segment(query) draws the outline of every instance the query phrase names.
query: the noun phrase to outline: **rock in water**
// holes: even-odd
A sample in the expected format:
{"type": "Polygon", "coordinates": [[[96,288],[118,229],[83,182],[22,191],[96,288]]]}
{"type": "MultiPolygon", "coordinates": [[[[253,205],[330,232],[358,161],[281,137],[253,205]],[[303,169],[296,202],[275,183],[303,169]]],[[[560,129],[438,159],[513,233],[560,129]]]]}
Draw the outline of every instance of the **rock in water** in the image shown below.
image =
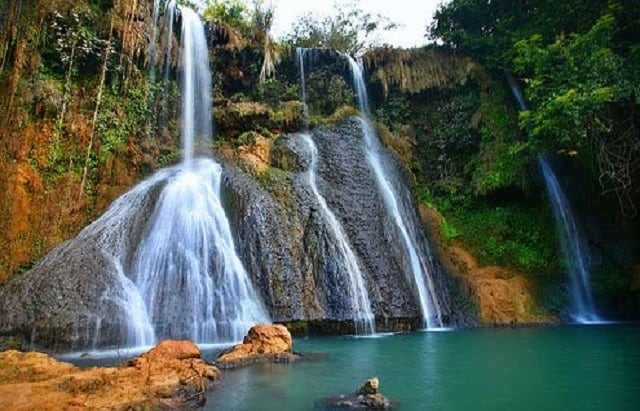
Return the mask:
{"type": "Polygon", "coordinates": [[[379,385],[379,381],[377,377],[373,377],[367,380],[366,380],[362,387],[361,386],[357,392],[357,394],[362,395],[373,395],[378,393],[379,385]]]}
{"type": "Polygon", "coordinates": [[[189,341],[164,341],[148,352],[119,367],[81,369],[71,364],[60,362],[42,353],[10,351],[0,352],[0,410],[112,409],[178,409],[202,406],[205,401],[205,393],[220,376],[220,370],[201,359],[198,347],[189,341]]]}
{"type": "Polygon", "coordinates": [[[372,377],[364,382],[364,384],[357,390],[355,394],[342,395],[338,397],[332,397],[326,398],[320,401],[321,405],[325,407],[332,408],[366,409],[370,410],[383,409],[391,409],[393,405],[386,396],[379,392],[379,381],[377,377],[372,377]]]}
{"type": "Polygon", "coordinates": [[[252,327],[244,338],[243,343],[236,345],[229,350],[218,357],[216,364],[222,368],[233,368],[254,363],[263,362],[288,362],[298,357],[292,353],[292,338],[287,328],[281,325],[257,325],[252,327]]]}

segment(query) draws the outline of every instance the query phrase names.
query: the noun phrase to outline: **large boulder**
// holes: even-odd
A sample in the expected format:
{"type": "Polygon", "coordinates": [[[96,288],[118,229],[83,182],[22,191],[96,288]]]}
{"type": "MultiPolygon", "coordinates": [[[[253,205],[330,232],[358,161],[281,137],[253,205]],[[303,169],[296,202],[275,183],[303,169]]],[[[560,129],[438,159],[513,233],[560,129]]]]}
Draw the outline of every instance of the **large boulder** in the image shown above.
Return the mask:
{"type": "Polygon", "coordinates": [[[42,353],[12,351],[0,352],[0,409],[14,410],[101,409],[119,410],[132,409],[178,409],[202,406],[205,402],[205,394],[220,377],[220,371],[214,366],[202,360],[197,346],[189,341],[164,341],[145,354],[121,366],[115,367],[82,369],[70,364],[57,361],[42,353]]]}
{"type": "Polygon", "coordinates": [[[261,362],[273,361],[278,362],[288,362],[298,357],[293,354],[292,345],[292,338],[287,328],[281,325],[256,325],[251,328],[241,344],[236,345],[226,352],[220,355],[216,360],[216,364],[222,368],[234,368],[240,366],[261,362]]]}
{"type": "Polygon", "coordinates": [[[81,350],[97,347],[121,347],[126,345],[126,313],[121,303],[126,293],[126,283],[130,281],[124,275],[132,258],[132,244],[138,244],[148,222],[158,195],[165,182],[153,177],[118,199],[103,216],[87,227],[76,237],[58,246],[45,256],[34,268],[0,287],[0,336],[10,336],[24,347],[42,349],[55,352],[81,350]],[[124,201],[133,197],[133,201],[124,201]]]}

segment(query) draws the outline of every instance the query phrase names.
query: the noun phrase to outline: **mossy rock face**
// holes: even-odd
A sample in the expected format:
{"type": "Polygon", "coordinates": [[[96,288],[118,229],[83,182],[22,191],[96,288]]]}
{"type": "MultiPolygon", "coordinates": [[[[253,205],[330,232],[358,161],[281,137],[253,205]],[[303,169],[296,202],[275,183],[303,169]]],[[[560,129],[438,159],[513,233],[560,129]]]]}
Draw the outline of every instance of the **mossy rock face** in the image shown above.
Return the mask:
{"type": "Polygon", "coordinates": [[[254,102],[247,102],[243,101],[235,102],[230,100],[225,103],[218,104],[214,110],[214,114],[216,125],[220,134],[228,138],[236,138],[245,132],[259,129],[266,126],[273,114],[272,110],[265,104],[254,102]]]}
{"type": "Polygon", "coordinates": [[[281,102],[273,113],[270,125],[271,129],[277,130],[281,130],[285,132],[292,132],[303,128],[304,114],[304,102],[294,100],[292,101],[287,101],[281,102]]]}
{"type": "Polygon", "coordinates": [[[229,100],[217,102],[214,111],[214,116],[219,135],[227,139],[236,139],[248,132],[259,132],[265,134],[278,134],[297,131],[303,128],[303,104],[299,101],[291,101],[281,102],[275,108],[263,103],[252,101],[235,101],[229,100]]]}
{"type": "Polygon", "coordinates": [[[309,166],[309,161],[308,154],[304,152],[303,148],[295,142],[297,135],[289,135],[278,138],[274,143],[272,149],[271,165],[276,168],[290,172],[304,172],[309,166]]]}
{"type": "MultiPolygon", "coordinates": [[[[282,324],[296,337],[312,335],[335,335],[356,334],[356,327],[353,321],[332,320],[323,319],[321,320],[304,320],[284,322],[282,324]]],[[[377,318],[375,328],[377,332],[408,332],[417,330],[422,327],[422,319],[415,317],[413,318],[377,318]]]]}

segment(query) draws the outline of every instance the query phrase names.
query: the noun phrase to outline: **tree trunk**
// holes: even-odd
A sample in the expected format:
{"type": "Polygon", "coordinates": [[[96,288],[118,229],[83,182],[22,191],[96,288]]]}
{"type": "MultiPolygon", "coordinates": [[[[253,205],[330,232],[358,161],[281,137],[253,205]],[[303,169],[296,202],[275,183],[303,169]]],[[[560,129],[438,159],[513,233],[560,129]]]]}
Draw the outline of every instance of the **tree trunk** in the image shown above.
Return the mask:
{"type": "Polygon", "coordinates": [[[108,64],[109,56],[111,52],[111,45],[113,36],[114,22],[114,18],[112,15],[109,34],[103,62],[96,100],[96,103],[93,115],[92,124],[85,160],[83,170],[78,197],[80,199],[84,191],[88,172],[88,168],[95,135],[95,131],[101,102],[108,64]]]}

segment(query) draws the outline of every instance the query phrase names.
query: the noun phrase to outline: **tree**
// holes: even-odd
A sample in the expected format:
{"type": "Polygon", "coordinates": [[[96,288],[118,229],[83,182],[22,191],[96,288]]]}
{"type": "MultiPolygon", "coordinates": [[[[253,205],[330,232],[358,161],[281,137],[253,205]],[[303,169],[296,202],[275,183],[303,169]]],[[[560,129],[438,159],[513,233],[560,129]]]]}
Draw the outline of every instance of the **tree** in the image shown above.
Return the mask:
{"type": "Polygon", "coordinates": [[[603,6],[607,4],[601,0],[534,0],[522,1],[502,0],[453,0],[437,9],[432,25],[428,29],[428,37],[442,41],[447,45],[477,59],[489,68],[505,69],[513,57],[513,44],[519,40],[539,34],[545,42],[553,41],[555,37],[563,33],[582,32],[588,29],[602,13],[603,6]]]}
{"type": "Polygon", "coordinates": [[[249,11],[245,3],[240,0],[208,0],[203,13],[203,18],[207,21],[213,21],[219,23],[223,23],[232,27],[244,33],[248,32],[250,28],[250,22],[248,17],[249,11]]]}
{"type": "Polygon", "coordinates": [[[634,199],[640,192],[640,120],[637,115],[640,104],[640,11],[637,2],[590,0],[533,0],[518,2],[503,0],[454,0],[439,9],[430,28],[430,37],[439,39],[455,51],[472,56],[494,72],[512,71],[522,79],[529,109],[520,114],[520,125],[529,137],[532,146],[538,151],[563,150],[577,154],[580,160],[593,165],[604,193],[614,192],[617,196],[625,213],[636,214],[634,199]]]}
{"type": "Polygon", "coordinates": [[[366,50],[380,43],[375,37],[377,31],[394,29],[396,25],[383,16],[367,13],[358,7],[357,3],[351,2],[341,4],[335,3],[336,14],[322,18],[311,15],[302,16],[294,25],[292,32],[285,37],[285,42],[298,47],[317,48],[329,48],[355,55],[360,55],[366,50]]]}

